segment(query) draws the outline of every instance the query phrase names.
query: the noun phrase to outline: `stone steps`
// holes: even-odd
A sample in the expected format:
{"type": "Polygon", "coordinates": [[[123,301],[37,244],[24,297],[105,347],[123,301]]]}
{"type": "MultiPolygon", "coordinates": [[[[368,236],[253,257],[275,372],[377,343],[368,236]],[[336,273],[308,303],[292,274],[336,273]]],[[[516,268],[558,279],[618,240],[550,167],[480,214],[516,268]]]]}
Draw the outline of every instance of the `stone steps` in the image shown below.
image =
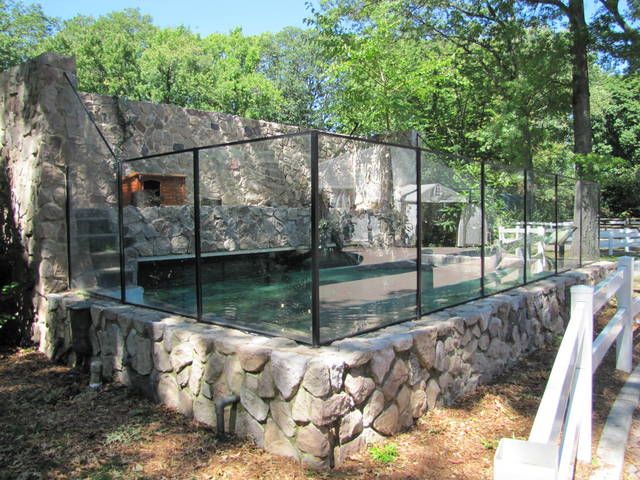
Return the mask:
{"type": "Polygon", "coordinates": [[[109,268],[115,265],[119,265],[119,252],[114,250],[107,250],[99,252],[91,252],[92,263],[95,269],[100,269],[109,268]]]}
{"type": "Polygon", "coordinates": [[[103,234],[107,233],[116,234],[116,224],[107,218],[76,218],[77,233],[80,235],[95,234],[103,234]]]}
{"type": "MultiPolygon", "coordinates": [[[[96,281],[98,285],[103,288],[119,287],[120,283],[120,270],[119,265],[115,267],[109,267],[95,270],[96,281]]],[[[135,272],[133,269],[125,268],[125,285],[133,285],[137,284],[135,272]]]]}

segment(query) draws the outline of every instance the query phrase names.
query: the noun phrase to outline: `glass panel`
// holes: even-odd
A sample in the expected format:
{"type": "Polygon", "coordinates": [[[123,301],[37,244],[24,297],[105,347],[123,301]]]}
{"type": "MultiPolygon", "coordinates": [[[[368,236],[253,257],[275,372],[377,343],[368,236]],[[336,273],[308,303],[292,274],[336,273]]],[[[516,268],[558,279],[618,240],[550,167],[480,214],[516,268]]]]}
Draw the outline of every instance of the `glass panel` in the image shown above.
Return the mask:
{"type": "Polygon", "coordinates": [[[579,266],[579,240],[580,236],[579,223],[575,221],[575,179],[558,176],[558,271],[565,271],[579,266]]]}
{"type": "Polygon", "coordinates": [[[599,260],[599,247],[598,243],[599,237],[599,188],[598,184],[586,181],[581,181],[581,224],[582,228],[581,233],[581,242],[582,264],[584,265],[599,260]]]}
{"type": "Polygon", "coordinates": [[[133,161],[123,164],[122,192],[125,260],[126,302],[150,306],[188,315],[195,315],[196,308],[193,187],[192,152],[133,161]]]}
{"type": "Polygon", "coordinates": [[[500,166],[487,164],[485,168],[485,212],[488,230],[488,239],[485,249],[485,293],[490,294],[520,285],[524,282],[524,175],[522,170],[515,170],[500,166]]]}
{"type": "MultiPolygon", "coordinates": [[[[121,295],[120,284],[120,271],[118,227],[117,184],[117,171],[114,163],[104,159],[103,161],[81,163],[69,167],[70,242],[71,258],[72,288],[83,289],[103,295],[119,299],[121,295]]],[[[96,156],[96,160],[104,157],[96,156]]]]}
{"type": "Polygon", "coordinates": [[[203,309],[204,319],[311,342],[311,205],[310,162],[310,135],[299,136],[200,150],[200,193],[203,309]]]}
{"type": "Polygon", "coordinates": [[[415,318],[417,294],[417,248],[416,241],[417,207],[409,198],[416,189],[416,156],[414,150],[321,135],[319,141],[320,249],[320,325],[322,342],[403,320],[415,318]]]}
{"type": "MultiPolygon", "coordinates": [[[[481,296],[481,263],[482,223],[480,201],[480,164],[464,162],[441,154],[423,152],[421,177],[422,229],[421,249],[422,255],[422,311],[426,312],[466,301],[481,296]]],[[[411,192],[405,198],[415,201],[415,192],[411,192]]]]}
{"type": "Polygon", "coordinates": [[[527,171],[527,281],[532,281],[555,274],[555,244],[556,240],[555,205],[555,176],[531,171],[527,171]]]}

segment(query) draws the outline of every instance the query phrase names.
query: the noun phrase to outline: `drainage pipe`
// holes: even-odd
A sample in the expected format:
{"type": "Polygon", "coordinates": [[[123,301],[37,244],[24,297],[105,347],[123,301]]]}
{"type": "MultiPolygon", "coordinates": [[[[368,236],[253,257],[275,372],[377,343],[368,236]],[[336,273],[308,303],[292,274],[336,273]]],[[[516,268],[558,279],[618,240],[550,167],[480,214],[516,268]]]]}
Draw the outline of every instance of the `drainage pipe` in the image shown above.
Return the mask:
{"type": "Polygon", "coordinates": [[[224,439],[225,435],[224,420],[224,410],[228,405],[232,405],[238,403],[241,398],[237,395],[231,395],[219,399],[215,401],[216,423],[216,437],[219,439],[224,439]]]}

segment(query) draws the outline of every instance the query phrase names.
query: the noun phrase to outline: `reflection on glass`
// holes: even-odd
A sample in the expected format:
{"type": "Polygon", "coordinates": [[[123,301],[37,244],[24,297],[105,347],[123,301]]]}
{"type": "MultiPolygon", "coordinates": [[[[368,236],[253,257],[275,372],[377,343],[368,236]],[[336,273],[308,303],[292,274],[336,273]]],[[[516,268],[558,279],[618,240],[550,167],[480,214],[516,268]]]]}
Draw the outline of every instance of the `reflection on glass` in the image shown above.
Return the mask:
{"type": "Polygon", "coordinates": [[[87,163],[70,166],[68,179],[70,214],[69,218],[72,284],[72,288],[83,289],[106,296],[121,299],[120,279],[117,191],[117,171],[114,163],[106,162],[87,163]],[[100,181],[92,181],[93,178],[100,178],[100,181]]]}
{"type": "Polygon", "coordinates": [[[485,271],[484,282],[486,295],[524,284],[524,250],[525,244],[524,237],[525,233],[524,224],[524,175],[522,170],[511,170],[494,165],[486,164],[485,169],[485,212],[488,231],[487,243],[485,247],[485,271]]]}
{"type": "MultiPolygon", "coordinates": [[[[422,236],[421,242],[422,268],[422,312],[427,312],[476,298],[481,295],[481,263],[482,223],[480,201],[480,164],[467,163],[438,154],[422,152],[421,186],[422,236]]],[[[417,196],[414,188],[405,198],[415,206],[417,196]]]]}
{"type": "Polygon", "coordinates": [[[527,250],[527,281],[532,281],[555,274],[555,250],[556,234],[555,211],[555,176],[543,174],[527,170],[527,240],[526,244],[527,250]]]}
{"type": "Polygon", "coordinates": [[[390,323],[415,318],[417,294],[416,241],[417,211],[415,200],[411,201],[416,189],[416,155],[414,150],[343,139],[322,134],[319,139],[320,245],[320,325],[322,342],[374,328],[390,323]]]}
{"type": "Polygon", "coordinates": [[[311,342],[311,197],[310,170],[310,135],[299,136],[200,150],[200,196],[203,310],[204,319],[311,342]]]}
{"type": "Polygon", "coordinates": [[[582,265],[586,264],[599,260],[599,218],[598,213],[599,203],[599,189],[598,184],[586,181],[579,182],[581,193],[581,224],[582,228],[581,233],[581,243],[582,265]]]}
{"type": "Polygon", "coordinates": [[[131,303],[145,305],[195,316],[196,306],[194,229],[193,167],[192,152],[138,160],[123,164],[122,193],[124,237],[126,300],[131,303]]]}
{"type": "Polygon", "coordinates": [[[558,271],[565,271],[579,266],[580,254],[580,234],[579,221],[576,221],[575,206],[575,199],[576,187],[575,180],[568,178],[558,176],[558,245],[557,249],[558,253],[558,271]]]}

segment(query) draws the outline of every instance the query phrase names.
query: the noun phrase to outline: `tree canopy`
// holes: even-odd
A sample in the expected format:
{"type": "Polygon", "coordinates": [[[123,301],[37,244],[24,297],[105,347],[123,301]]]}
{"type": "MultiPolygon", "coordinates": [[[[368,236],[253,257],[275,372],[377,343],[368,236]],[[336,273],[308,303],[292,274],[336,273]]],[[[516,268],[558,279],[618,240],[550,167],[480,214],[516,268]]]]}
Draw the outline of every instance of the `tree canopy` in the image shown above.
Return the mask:
{"type": "MultiPolygon", "coordinates": [[[[587,17],[582,0],[322,0],[309,11],[308,29],[288,27],[279,32],[246,36],[240,29],[202,36],[185,27],[161,28],[139,10],[129,9],[98,17],[78,16],[63,22],[46,16],[40,6],[9,0],[0,2],[0,61],[5,69],[45,50],[76,56],[80,89],[93,92],[218,111],[290,124],[365,135],[417,130],[427,146],[473,158],[484,158],[518,166],[558,169],[571,176],[576,168],[602,182],[613,198],[621,198],[615,178],[623,172],[636,186],[640,162],[640,1],[593,0],[593,12],[587,17]]],[[[639,208],[633,198],[619,207],[614,200],[605,205],[612,213],[639,208]]]]}

